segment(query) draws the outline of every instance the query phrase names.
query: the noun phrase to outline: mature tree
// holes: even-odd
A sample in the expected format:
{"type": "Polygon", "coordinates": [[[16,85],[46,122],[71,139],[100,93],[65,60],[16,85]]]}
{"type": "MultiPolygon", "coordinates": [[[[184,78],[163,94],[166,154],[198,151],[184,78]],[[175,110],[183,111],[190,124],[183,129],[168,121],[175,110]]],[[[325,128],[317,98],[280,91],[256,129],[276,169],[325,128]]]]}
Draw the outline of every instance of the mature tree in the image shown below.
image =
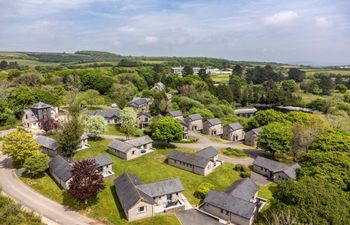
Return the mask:
{"type": "Polygon", "coordinates": [[[120,117],[120,125],[121,131],[125,133],[126,134],[126,138],[129,139],[130,135],[134,132],[137,120],[137,115],[134,109],[129,107],[125,107],[122,111],[120,117]]]}
{"type": "Polygon", "coordinates": [[[96,162],[93,160],[81,160],[83,161],[76,162],[73,167],[72,172],[72,177],[70,183],[69,181],[69,186],[68,193],[73,197],[81,202],[87,204],[87,200],[96,198],[98,193],[102,191],[105,187],[103,181],[103,177],[96,169],[96,162]]]}
{"type": "Polygon", "coordinates": [[[62,126],[58,132],[58,138],[57,140],[59,144],[60,148],[60,149],[64,155],[69,157],[73,155],[75,150],[77,149],[81,141],[81,135],[82,137],[84,131],[84,127],[79,118],[79,114],[72,113],[71,114],[68,119],[68,120],[63,123],[62,126]]]}
{"type": "Polygon", "coordinates": [[[75,104],[80,104],[81,106],[92,105],[103,105],[105,102],[103,96],[101,96],[99,92],[95,90],[90,89],[83,92],[80,92],[77,96],[75,100],[75,104]]]}
{"type": "Polygon", "coordinates": [[[290,123],[281,123],[275,122],[269,124],[264,127],[263,128],[259,135],[258,142],[258,147],[262,148],[263,150],[268,151],[275,155],[275,153],[286,153],[290,151],[291,149],[292,132],[290,123]]]}
{"type": "Polygon", "coordinates": [[[36,176],[42,173],[48,168],[48,164],[50,159],[48,155],[45,154],[40,151],[34,151],[31,156],[25,159],[23,167],[26,168],[29,172],[31,174],[34,176],[36,176]]]}
{"type": "Polygon", "coordinates": [[[184,65],[183,71],[183,75],[193,75],[194,72],[192,66],[188,65],[186,65],[185,67],[184,65]]]}
{"type": "Polygon", "coordinates": [[[236,64],[232,71],[233,76],[234,75],[241,76],[243,75],[243,68],[238,64],[236,64]]]}
{"type": "Polygon", "coordinates": [[[288,92],[292,92],[296,91],[298,87],[297,83],[293,80],[286,80],[282,81],[282,86],[283,90],[288,92]]]}
{"type": "Polygon", "coordinates": [[[133,95],[134,96],[137,92],[137,88],[130,82],[128,82],[124,84],[113,84],[109,91],[109,96],[116,101],[116,102],[122,109],[127,103],[127,102],[131,100],[133,95]]]}
{"type": "Polygon", "coordinates": [[[8,62],[3,60],[0,62],[0,70],[4,70],[8,68],[8,62]]]}
{"type": "Polygon", "coordinates": [[[199,77],[203,80],[204,80],[208,79],[209,75],[206,73],[206,69],[202,68],[201,68],[198,73],[199,77]]]}
{"type": "Polygon", "coordinates": [[[322,94],[329,95],[331,94],[331,92],[335,87],[334,81],[333,80],[330,76],[326,75],[322,75],[320,78],[320,81],[319,86],[322,91],[322,94]]]}
{"type": "Polygon", "coordinates": [[[295,82],[299,82],[299,83],[303,81],[305,78],[306,77],[305,72],[299,69],[295,68],[291,68],[290,70],[289,68],[288,75],[288,79],[291,79],[295,81],[295,82]]]}
{"type": "Polygon", "coordinates": [[[154,139],[164,141],[168,143],[172,141],[178,141],[182,139],[183,137],[183,128],[178,120],[175,119],[170,117],[164,117],[160,119],[151,124],[151,128],[152,136],[154,139]]]}
{"type": "Polygon", "coordinates": [[[343,84],[337,84],[336,89],[341,93],[346,93],[347,89],[348,90],[346,86],[343,84]]]}
{"type": "Polygon", "coordinates": [[[90,135],[94,137],[98,137],[107,132],[107,123],[105,119],[101,116],[97,115],[97,116],[89,116],[86,122],[86,127],[85,125],[86,130],[89,134],[90,135]]]}
{"type": "Polygon", "coordinates": [[[350,132],[345,131],[338,129],[331,129],[319,135],[316,140],[312,145],[311,148],[317,150],[325,152],[331,151],[335,151],[346,152],[350,153],[350,132]]]}
{"type": "Polygon", "coordinates": [[[346,153],[338,152],[312,152],[303,155],[299,158],[299,162],[301,166],[299,173],[299,177],[311,177],[322,180],[329,183],[336,185],[345,191],[350,191],[350,157],[346,153]]]}
{"type": "Polygon", "coordinates": [[[312,223],[302,223],[300,222],[300,218],[297,213],[293,210],[289,209],[284,209],[270,208],[266,210],[264,210],[260,215],[260,219],[254,224],[261,225],[312,225],[312,223]]]}
{"type": "Polygon", "coordinates": [[[36,151],[40,151],[40,148],[35,141],[32,135],[29,133],[20,130],[20,131],[13,132],[5,136],[3,142],[3,153],[7,154],[13,157],[13,159],[17,162],[21,164],[29,157],[33,155],[36,151]]]}
{"type": "Polygon", "coordinates": [[[293,210],[299,217],[300,223],[308,223],[322,225],[327,225],[331,224],[336,225],[350,224],[350,199],[349,194],[343,191],[330,183],[308,177],[306,177],[298,181],[293,181],[281,182],[273,193],[273,200],[270,208],[272,209],[293,210]]]}
{"type": "Polygon", "coordinates": [[[42,130],[44,130],[46,134],[50,131],[58,128],[58,124],[55,119],[51,118],[45,118],[41,121],[41,125],[40,125],[42,130]]]}
{"type": "Polygon", "coordinates": [[[266,110],[262,110],[257,112],[254,117],[249,120],[248,125],[248,129],[251,129],[267,125],[268,124],[274,122],[283,122],[286,120],[286,116],[284,113],[270,109],[266,110]]]}

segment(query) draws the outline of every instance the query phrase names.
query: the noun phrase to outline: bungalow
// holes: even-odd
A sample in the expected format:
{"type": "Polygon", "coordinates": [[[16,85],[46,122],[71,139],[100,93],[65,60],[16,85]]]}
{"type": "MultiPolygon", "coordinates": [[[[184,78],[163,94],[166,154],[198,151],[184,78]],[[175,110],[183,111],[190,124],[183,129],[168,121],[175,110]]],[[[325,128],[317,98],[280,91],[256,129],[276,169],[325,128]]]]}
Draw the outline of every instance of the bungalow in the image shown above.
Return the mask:
{"type": "Polygon", "coordinates": [[[138,113],[145,112],[149,112],[150,110],[149,108],[150,106],[153,102],[153,100],[149,98],[142,98],[136,97],[138,98],[135,98],[130,102],[128,104],[129,107],[134,108],[134,110],[138,113]]]}
{"type": "Polygon", "coordinates": [[[30,109],[25,109],[22,116],[22,124],[25,128],[34,129],[41,129],[41,122],[46,119],[53,119],[57,120],[58,110],[53,107],[52,106],[42,102],[35,103],[37,104],[32,105],[30,109]]]}
{"type": "Polygon", "coordinates": [[[273,181],[277,182],[284,181],[291,179],[295,180],[296,178],[296,172],[300,167],[301,166],[297,163],[290,165],[282,163],[272,160],[259,156],[254,160],[253,165],[253,171],[262,175],[273,181]]]}
{"type": "Polygon", "coordinates": [[[71,169],[72,170],[74,163],[75,162],[69,162],[69,160],[59,155],[56,155],[49,163],[49,171],[52,176],[56,181],[59,184],[66,190],[69,188],[69,183],[72,177],[71,169]]]}
{"type": "Polygon", "coordinates": [[[178,75],[182,75],[183,71],[184,68],[182,67],[172,67],[171,70],[172,73],[178,75]]]}
{"type": "Polygon", "coordinates": [[[179,151],[175,150],[171,151],[169,155],[167,160],[169,165],[189,171],[193,172],[193,173],[205,176],[212,172],[219,166],[222,164],[222,161],[218,160],[218,152],[215,148],[210,146],[199,151],[193,154],[179,151]]]}
{"type": "Polygon", "coordinates": [[[169,179],[147,184],[142,184],[140,178],[132,174],[124,173],[115,180],[115,189],[120,203],[128,221],[133,221],[154,216],[157,214],[165,212],[173,212],[185,209],[185,198],[182,193],[184,189],[179,179],[177,178],[169,179]]]}
{"type": "Polygon", "coordinates": [[[118,109],[113,109],[109,110],[99,110],[92,112],[91,112],[87,115],[92,116],[97,116],[95,115],[101,116],[105,119],[108,124],[117,124],[121,123],[119,122],[121,111],[118,109]]]}
{"type": "Polygon", "coordinates": [[[262,128],[256,128],[254,129],[253,129],[249,131],[245,134],[245,137],[244,144],[247,145],[254,147],[257,147],[257,142],[260,131],[261,133],[262,128]]]}
{"type": "Polygon", "coordinates": [[[151,112],[141,112],[137,114],[137,127],[141,129],[147,127],[149,124],[152,118],[151,114],[149,113],[151,112]]]}
{"type": "Polygon", "coordinates": [[[102,154],[104,155],[100,155],[93,158],[89,158],[90,160],[94,160],[96,165],[96,169],[103,177],[107,177],[113,175],[114,173],[112,169],[112,161],[110,157],[106,154],[102,154]]]}
{"type": "Polygon", "coordinates": [[[137,158],[152,151],[152,147],[153,141],[149,136],[144,136],[135,139],[129,140],[124,142],[116,139],[111,142],[108,146],[108,149],[110,153],[119,157],[126,160],[130,160],[136,158],[137,158]]]}
{"type": "Polygon", "coordinates": [[[192,131],[199,131],[203,130],[203,125],[202,116],[199,114],[190,114],[185,120],[186,124],[188,125],[188,129],[192,131]]]}
{"type": "Polygon", "coordinates": [[[180,123],[183,128],[183,139],[188,139],[188,127],[187,123],[181,120],[180,123]]]}
{"type": "Polygon", "coordinates": [[[152,90],[154,90],[160,92],[165,91],[166,87],[162,82],[158,82],[153,86],[152,90]]]}
{"type": "Polygon", "coordinates": [[[168,113],[167,116],[168,116],[181,121],[184,119],[183,115],[181,111],[172,111],[168,113]]]}
{"type": "Polygon", "coordinates": [[[254,115],[257,111],[257,109],[253,107],[254,108],[243,108],[234,110],[234,114],[235,114],[240,117],[246,118],[250,118],[250,117],[254,116],[254,115]]]}
{"type": "Polygon", "coordinates": [[[52,157],[56,156],[58,153],[58,151],[59,145],[57,141],[49,137],[40,135],[35,138],[36,143],[39,145],[43,153],[44,153],[52,157]]]}
{"type": "Polygon", "coordinates": [[[244,138],[245,133],[243,129],[243,126],[238,122],[234,123],[232,123],[228,125],[224,126],[223,131],[223,138],[232,141],[242,141],[244,138]]]}
{"type": "Polygon", "coordinates": [[[249,178],[246,178],[236,181],[223,192],[221,192],[214,190],[210,190],[204,200],[203,205],[199,208],[209,214],[234,224],[245,225],[251,225],[256,217],[260,206],[260,202],[257,198],[258,186],[249,178]]]}
{"type": "Polygon", "coordinates": [[[203,129],[203,133],[212,136],[221,136],[223,133],[223,129],[221,121],[217,118],[212,118],[214,119],[209,119],[204,122],[203,129]]]}

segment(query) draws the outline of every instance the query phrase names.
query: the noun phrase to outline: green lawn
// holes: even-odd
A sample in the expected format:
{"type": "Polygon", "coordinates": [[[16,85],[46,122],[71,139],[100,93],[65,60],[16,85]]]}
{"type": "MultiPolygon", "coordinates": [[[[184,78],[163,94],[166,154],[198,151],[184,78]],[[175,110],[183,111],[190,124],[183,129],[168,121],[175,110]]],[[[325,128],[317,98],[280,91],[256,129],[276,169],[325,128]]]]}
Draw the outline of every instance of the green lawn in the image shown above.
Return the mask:
{"type": "MultiPolygon", "coordinates": [[[[144,183],[152,182],[174,177],[179,177],[185,189],[184,194],[192,205],[198,205],[201,201],[194,197],[194,193],[199,185],[204,182],[212,183],[217,190],[223,190],[228,187],[231,183],[240,178],[239,173],[233,170],[234,165],[225,163],[214,171],[213,173],[205,177],[170,166],[165,163],[166,155],[172,150],[167,148],[162,148],[137,159],[128,161],[123,160],[111,155],[110,156],[113,162],[113,170],[117,176],[106,179],[106,188],[103,192],[99,194],[97,202],[89,206],[85,209],[79,209],[82,213],[100,220],[108,224],[126,224],[125,216],[120,206],[114,190],[113,180],[118,176],[124,172],[132,173],[140,177],[144,183]]],[[[25,183],[41,193],[58,202],[69,206],[74,209],[78,209],[72,199],[60,189],[47,173],[45,176],[35,179],[26,178],[26,177],[21,178],[25,183]]],[[[90,141],[91,148],[80,151],[75,155],[75,159],[79,160],[95,156],[102,154],[106,154],[107,146],[110,141],[105,139],[97,141],[90,141]]],[[[132,223],[130,224],[141,224],[145,225],[158,224],[180,224],[174,214],[166,214],[132,223]]],[[[184,149],[178,149],[187,152],[194,152],[194,149],[184,149]]]]}
{"type": "Polygon", "coordinates": [[[107,134],[110,135],[125,136],[125,134],[121,132],[117,126],[113,125],[108,125],[108,129],[107,134]]]}
{"type": "Polygon", "coordinates": [[[216,75],[212,75],[210,76],[214,82],[219,83],[227,83],[229,80],[229,74],[214,74],[216,75]]]}
{"type": "Polygon", "coordinates": [[[247,154],[242,150],[234,148],[222,148],[218,150],[220,151],[219,152],[227,156],[235,158],[245,158],[250,156],[247,154]]]}

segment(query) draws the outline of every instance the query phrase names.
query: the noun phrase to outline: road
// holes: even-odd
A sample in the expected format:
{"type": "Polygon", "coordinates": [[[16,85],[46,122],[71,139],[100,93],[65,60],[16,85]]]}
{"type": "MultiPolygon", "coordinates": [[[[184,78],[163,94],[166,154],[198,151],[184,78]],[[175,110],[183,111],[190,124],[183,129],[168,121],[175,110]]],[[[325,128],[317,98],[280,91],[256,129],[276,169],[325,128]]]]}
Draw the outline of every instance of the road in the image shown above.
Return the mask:
{"type": "Polygon", "coordinates": [[[19,203],[24,206],[36,212],[46,218],[58,224],[65,225],[94,225],[101,224],[94,220],[86,217],[76,212],[72,211],[61,205],[45,197],[33,190],[27,186],[15,175],[14,171],[11,167],[11,159],[0,154],[0,184],[4,193],[5,193],[19,203]]]}

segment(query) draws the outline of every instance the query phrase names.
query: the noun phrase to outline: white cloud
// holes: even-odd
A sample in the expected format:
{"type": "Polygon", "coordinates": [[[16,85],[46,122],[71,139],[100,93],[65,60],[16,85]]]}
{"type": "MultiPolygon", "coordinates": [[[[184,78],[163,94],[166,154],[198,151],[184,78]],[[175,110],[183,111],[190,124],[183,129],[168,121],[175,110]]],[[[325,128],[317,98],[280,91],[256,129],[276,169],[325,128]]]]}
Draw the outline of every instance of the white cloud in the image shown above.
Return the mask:
{"type": "Polygon", "coordinates": [[[137,29],[136,28],[128,26],[122,26],[124,27],[120,27],[119,30],[119,31],[124,32],[133,32],[137,29]]]}
{"type": "Polygon", "coordinates": [[[332,22],[326,18],[324,17],[320,17],[316,18],[316,24],[320,27],[328,27],[333,24],[332,23],[332,22]]]}
{"type": "Polygon", "coordinates": [[[146,43],[150,44],[154,44],[158,42],[159,41],[158,37],[152,36],[146,36],[145,39],[146,43]]]}
{"type": "Polygon", "coordinates": [[[264,23],[270,25],[288,25],[293,23],[299,16],[295,11],[289,10],[287,11],[282,11],[275,14],[264,19],[264,23]]]}

